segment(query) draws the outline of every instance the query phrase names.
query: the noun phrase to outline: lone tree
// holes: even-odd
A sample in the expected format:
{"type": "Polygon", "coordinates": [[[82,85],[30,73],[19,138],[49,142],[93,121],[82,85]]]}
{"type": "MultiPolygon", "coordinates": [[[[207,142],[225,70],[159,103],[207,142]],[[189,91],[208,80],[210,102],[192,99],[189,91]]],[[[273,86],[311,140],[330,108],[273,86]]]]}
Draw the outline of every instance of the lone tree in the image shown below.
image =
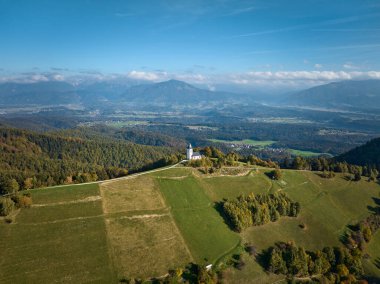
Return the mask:
{"type": "Polygon", "coordinates": [[[272,178],[276,180],[280,180],[282,178],[282,174],[281,170],[277,168],[278,169],[273,170],[271,173],[272,178]]]}

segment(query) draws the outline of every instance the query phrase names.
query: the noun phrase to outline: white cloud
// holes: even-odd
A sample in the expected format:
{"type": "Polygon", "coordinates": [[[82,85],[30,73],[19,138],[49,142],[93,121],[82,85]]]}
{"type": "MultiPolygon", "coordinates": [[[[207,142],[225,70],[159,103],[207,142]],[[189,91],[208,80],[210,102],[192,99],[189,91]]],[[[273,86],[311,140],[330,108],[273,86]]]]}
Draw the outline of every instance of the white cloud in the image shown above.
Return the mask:
{"type": "Polygon", "coordinates": [[[210,84],[207,85],[208,90],[213,91],[217,90],[216,89],[216,87],[210,84]]]}
{"type": "Polygon", "coordinates": [[[196,83],[200,84],[203,83],[207,83],[208,79],[208,78],[201,74],[172,74],[170,77],[170,78],[180,80],[186,81],[190,83],[196,83]]]}
{"type": "Polygon", "coordinates": [[[28,81],[28,78],[30,82],[44,82],[49,81],[49,78],[47,76],[40,74],[35,74],[25,79],[28,81]]]}
{"type": "Polygon", "coordinates": [[[369,72],[349,71],[290,71],[264,72],[256,71],[251,71],[251,72],[236,74],[231,74],[225,77],[224,80],[236,85],[265,86],[286,86],[290,87],[305,86],[310,86],[327,83],[335,81],[369,79],[380,79],[380,71],[367,71],[369,72]]]}
{"type": "Polygon", "coordinates": [[[64,81],[65,79],[66,78],[62,75],[60,74],[54,74],[53,76],[52,74],[52,79],[56,81],[64,81]]]}
{"type": "Polygon", "coordinates": [[[318,64],[318,63],[313,66],[318,69],[319,69],[323,67],[323,65],[322,64],[318,64]]]}
{"type": "Polygon", "coordinates": [[[348,69],[352,69],[350,70],[356,69],[360,69],[360,68],[354,65],[350,62],[346,62],[348,63],[343,64],[343,68],[348,69]]]}
{"type": "Polygon", "coordinates": [[[84,75],[80,73],[65,76],[59,73],[38,73],[34,72],[19,74],[11,74],[0,76],[0,82],[11,82],[28,83],[48,81],[67,81],[73,83],[102,81],[107,80],[123,80],[127,79],[140,80],[144,80],[152,82],[159,82],[174,79],[180,80],[211,90],[223,90],[223,86],[228,86],[232,89],[237,89],[254,90],[258,88],[269,89],[287,90],[304,88],[336,81],[349,80],[376,79],[380,79],[380,71],[363,71],[346,68],[339,71],[328,71],[318,70],[308,71],[304,70],[296,71],[253,71],[241,73],[213,73],[209,74],[193,73],[169,73],[165,71],[145,71],[133,70],[126,74],[88,74],[84,75]]]}
{"type": "Polygon", "coordinates": [[[161,79],[166,76],[166,74],[165,72],[161,73],[156,72],[152,72],[138,71],[134,70],[130,72],[129,72],[127,76],[128,77],[132,79],[144,80],[151,81],[157,81],[161,79]]]}

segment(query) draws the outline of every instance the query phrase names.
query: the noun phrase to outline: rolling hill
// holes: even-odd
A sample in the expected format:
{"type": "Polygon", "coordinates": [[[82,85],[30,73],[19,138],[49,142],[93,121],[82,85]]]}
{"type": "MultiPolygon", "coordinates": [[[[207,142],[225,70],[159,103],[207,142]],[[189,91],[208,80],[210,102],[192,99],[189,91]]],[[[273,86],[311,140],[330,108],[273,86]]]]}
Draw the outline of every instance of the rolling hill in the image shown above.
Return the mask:
{"type": "Polygon", "coordinates": [[[371,80],[353,81],[342,81],[319,86],[304,90],[287,96],[282,103],[289,105],[307,107],[325,108],[332,109],[367,109],[380,110],[380,80],[371,80]]]}

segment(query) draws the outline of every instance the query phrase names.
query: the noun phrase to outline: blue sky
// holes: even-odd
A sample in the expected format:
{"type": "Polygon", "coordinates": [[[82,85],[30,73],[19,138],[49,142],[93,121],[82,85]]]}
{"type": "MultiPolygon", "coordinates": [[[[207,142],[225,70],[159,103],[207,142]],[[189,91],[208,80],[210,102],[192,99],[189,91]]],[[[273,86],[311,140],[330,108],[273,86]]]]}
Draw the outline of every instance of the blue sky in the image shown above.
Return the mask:
{"type": "Polygon", "coordinates": [[[165,1],[81,0],[0,0],[0,70],[3,81],[22,75],[30,74],[59,79],[76,74],[96,74],[103,77],[118,74],[133,78],[155,81],[173,78],[209,85],[233,84],[241,86],[281,83],[292,86],[335,80],[362,78],[380,78],[380,1],[352,0],[317,1],[307,0],[247,1],[219,0],[215,1],[199,0],[184,1],[176,0],[165,1]]]}

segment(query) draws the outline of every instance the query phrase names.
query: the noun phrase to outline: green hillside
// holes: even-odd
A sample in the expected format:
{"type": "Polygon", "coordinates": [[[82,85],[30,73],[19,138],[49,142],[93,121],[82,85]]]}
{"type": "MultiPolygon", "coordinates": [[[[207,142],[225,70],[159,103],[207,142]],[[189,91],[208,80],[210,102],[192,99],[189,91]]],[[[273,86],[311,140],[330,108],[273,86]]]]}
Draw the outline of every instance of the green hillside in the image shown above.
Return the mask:
{"type": "MultiPolygon", "coordinates": [[[[297,245],[312,250],[321,249],[326,246],[342,246],[340,240],[349,224],[355,224],[372,213],[372,208],[376,207],[380,188],[379,184],[362,180],[357,182],[349,181],[339,174],[330,179],[320,177],[318,173],[306,171],[283,170],[283,179],[279,181],[271,180],[265,173],[270,170],[263,168],[244,168],[226,170],[221,174],[205,175],[194,169],[179,167],[119,180],[111,180],[101,184],[68,186],[34,190],[29,191],[33,199],[33,207],[14,212],[13,223],[0,223],[2,262],[0,269],[0,283],[28,282],[115,283],[126,277],[150,278],[165,275],[169,269],[182,267],[193,261],[203,265],[211,263],[217,267],[230,256],[240,251],[239,244],[251,243],[259,251],[266,249],[279,241],[292,241],[297,245]],[[279,221],[249,228],[238,234],[230,229],[217,209],[216,202],[237,197],[251,192],[258,193],[284,192],[293,200],[301,203],[301,212],[298,217],[282,217],[279,221]]],[[[224,273],[225,283],[273,283],[286,277],[279,275],[269,274],[246,252],[243,256],[245,264],[242,270],[228,268],[224,273]]],[[[373,277],[380,277],[378,265],[380,240],[378,232],[366,249],[369,256],[363,263],[366,273],[373,277]]]]}

